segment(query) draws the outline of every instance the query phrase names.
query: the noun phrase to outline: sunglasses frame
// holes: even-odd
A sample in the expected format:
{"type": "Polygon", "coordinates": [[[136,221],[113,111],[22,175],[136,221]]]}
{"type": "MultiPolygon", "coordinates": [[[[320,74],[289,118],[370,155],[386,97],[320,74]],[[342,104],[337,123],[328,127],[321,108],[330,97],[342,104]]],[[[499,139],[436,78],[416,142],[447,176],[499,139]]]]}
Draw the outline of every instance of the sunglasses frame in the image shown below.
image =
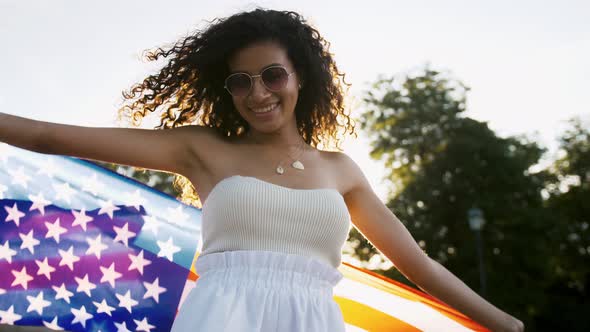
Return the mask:
{"type": "Polygon", "coordinates": [[[277,92],[283,89],[287,85],[289,78],[295,71],[289,73],[286,67],[277,65],[273,65],[263,69],[259,74],[255,75],[251,75],[245,72],[238,72],[231,74],[225,79],[224,83],[224,87],[228,92],[231,95],[235,97],[244,97],[250,94],[251,91],[254,84],[254,78],[260,77],[262,85],[268,90],[272,92],[277,92]],[[284,70],[287,74],[287,82],[284,86],[279,89],[275,90],[271,89],[267,86],[262,78],[262,74],[267,70],[274,68],[280,68],[284,70]],[[242,95],[235,96],[237,95],[232,94],[227,85],[227,81],[232,77],[238,75],[242,75],[242,74],[246,75],[250,80],[250,86],[247,93],[242,96],[242,95]]]}

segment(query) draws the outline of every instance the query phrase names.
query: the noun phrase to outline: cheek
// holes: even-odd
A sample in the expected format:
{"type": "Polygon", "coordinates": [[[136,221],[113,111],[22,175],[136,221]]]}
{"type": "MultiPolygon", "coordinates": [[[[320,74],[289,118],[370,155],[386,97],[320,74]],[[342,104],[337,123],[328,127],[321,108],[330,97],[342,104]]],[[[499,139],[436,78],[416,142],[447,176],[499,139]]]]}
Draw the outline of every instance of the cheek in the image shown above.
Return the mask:
{"type": "Polygon", "coordinates": [[[245,108],[243,98],[242,99],[234,98],[232,96],[232,101],[235,109],[239,111],[244,109],[245,108]]]}
{"type": "Polygon", "coordinates": [[[247,116],[247,110],[245,106],[244,107],[244,102],[239,99],[232,98],[232,102],[234,107],[232,111],[238,114],[240,118],[245,119],[247,116]]]}
{"type": "Polygon", "coordinates": [[[295,89],[293,90],[289,90],[288,93],[285,94],[284,99],[288,101],[291,104],[293,108],[297,102],[299,96],[298,92],[299,91],[295,89]]]}

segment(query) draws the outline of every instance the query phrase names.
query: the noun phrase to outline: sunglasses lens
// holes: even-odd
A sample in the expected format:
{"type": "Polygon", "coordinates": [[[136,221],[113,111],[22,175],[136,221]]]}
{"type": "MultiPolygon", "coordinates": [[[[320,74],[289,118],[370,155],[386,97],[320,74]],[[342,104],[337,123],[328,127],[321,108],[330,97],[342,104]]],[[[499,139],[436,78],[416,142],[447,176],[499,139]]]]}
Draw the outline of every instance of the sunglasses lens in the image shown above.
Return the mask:
{"type": "Polygon", "coordinates": [[[271,67],[266,69],[261,73],[261,77],[263,81],[265,86],[270,90],[277,91],[283,88],[286,84],[288,80],[289,75],[285,69],[281,67],[271,67]]]}
{"type": "Polygon", "coordinates": [[[241,73],[237,73],[228,77],[226,81],[226,86],[230,93],[235,96],[242,96],[247,95],[249,91],[251,86],[251,81],[249,76],[245,74],[241,73]]]}

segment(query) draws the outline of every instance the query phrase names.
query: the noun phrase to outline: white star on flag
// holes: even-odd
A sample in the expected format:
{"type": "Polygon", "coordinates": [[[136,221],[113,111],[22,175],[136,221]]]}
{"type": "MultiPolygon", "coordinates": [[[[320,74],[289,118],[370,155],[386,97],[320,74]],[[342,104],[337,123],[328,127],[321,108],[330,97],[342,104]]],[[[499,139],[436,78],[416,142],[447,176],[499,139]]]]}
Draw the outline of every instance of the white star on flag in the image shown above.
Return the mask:
{"type": "Polygon", "coordinates": [[[120,210],[120,208],[116,206],[112,203],[112,199],[107,201],[100,201],[101,208],[99,210],[97,215],[107,214],[110,218],[110,219],[114,219],[113,218],[114,211],[120,210]]]}
{"type": "Polygon", "coordinates": [[[129,258],[130,258],[131,262],[128,269],[130,271],[134,269],[136,269],[141,273],[139,274],[143,275],[143,268],[146,266],[151,264],[151,260],[144,259],[143,254],[143,250],[141,250],[139,254],[137,256],[130,254],[128,254],[129,258]]]}
{"type": "Polygon", "coordinates": [[[120,323],[114,322],[114,323],[117,328],[117,332],[132,332],[127,328],[126,323],[124,320],[122,323],[120,323]]]}
{"type": "Polygon", "coordinates": [[[110,316],[112,316],[111,312],[115,310],[115,308],[108,305],[105,299],[103,299],[102,302],[98,303],[93,301],[93,303],[97,308],[97,313],[105,313],[109,315],[110,316]]]}
{"type": "Polygon", "coordinates": [[[1,310],[0,311],[0,324],[3,324],[14,325],[14,323],[22,318],[22,316],[15,313],[14,309],[12,304],[7,311],[1,310]]]}
{"type": "Polygon", "coordinates": [[[54,178],[54,176],[57,171],[57,167],[51,158],[47,158],[45,164],[42,165],[37,172],[37,174],[42,175],[46,175],[50,178],[54,178]]]}
{"type": "Polygon", "coordinates": [[[130,313],[132,313],[132,307],[138,304],[138,301],[135,300],[131,298],[130,292],[128,289],[124,296],[117,293],[115,293],[115,295],[119,301],[119,302],[118,306],[126,308],[129,312],[130,313]]]}
{"type": "Polygon", "coordinates": [[[95,289],[96,285],[90,282],[87,274],[82,278],[74,277],[75,281],[79,284],[76,290],[78,292],[82,292],[86,293],[90,298],[91,296],[91,290],[95,289]]]}
{"type": "Polygon", "coordinates": [[[142,231],[151,231],[154,235],[158,235],[159,222],[157,218],[153,216],[149,215],[145,215],[143,216],[144,224],[142,228],[142,231]]]}
{"type": "Polygon", "coordinates": [[[55,191],[56,191],[56,195],[55,199],[58,200],[62,200],[68,203],[69,204],[71,204],[71,196],[73,196],[76,192],[75,190],[70,187],[69,183],[65,182],[64,183],[57,185],[59,184],[54,184],[52,185],[55,191]]]}
{"type": "Polygon", "coordinates": [[[11,286],[20,285],[25,289],[29,288],[28,287],[28,282],[33,280],[34,278],[31,276],[27,274],[25,265],[24,267],[20,270],[22,271],[13,270],[11,271],[15,278],[15,279],[11,285],[11,286]]]}
{"type": "Polygon", "coordinates": [[[55,300],[63,299],[64,300],[68,303],[70,303],[70,297],[74,296],[73,292],[68,291],[65,286],[64,282],[60,287],[52,286],[53,289],[56,293],[55,300]]]}
{"type": "Polygon", "coordinates": [[[51,322],[43,321],[44,326],[50,329],[55,330],[62,330],[64,329],[57,324],[58,320],[57,316],[55,316],[53,320],[51,322]]]}
{"type": "Polygon", "coordinates": [[[177,246],[175,246],[173,242],[171,237],[169,237],[169,238],[166,242],[160,241],[156,241],[158,246],[160,247],[160,249],[157,255],[159,257],[166,257],[169,261],[173,261],[173,255],[176,253],[180,252],[181,248],[177,246]]]}
{"type": "Polygon", "coordinates": [[[79,261],[80,259],[79,257],[73,254],[73,246],[69,246],[71,247],[66,251],[64,251],[60,249],[58,249],[59,254],[62,258],[60,261],[59,266],[67,265],[70,269],[72,271],[74,270],[73,265],[74,263],[79,261]]]}
{"type": "Polygon", "coordinates": [[[96,173],[92,173],[92,177],[88,177],[83,180],[83,185],[82,190],[86,192],[88,192],[95,196],[98,196],[98,192],[102,190],[104,187],[104,183],[98,181],[96,173]]]}
{"type": "Polygon", "coordinates": [[[86,310],[84,305],[82,305],[80,309],[71,308],[71,312],[74,314],[74,318],[71,323],[73,326],[75,323],[79,323],[85,328],[86,321],[94,317],[93,316],[93,315],[88,313],[86,310]]]}
{"type": "Polygon", "coordinates": [[[80,225],[85,232],[87,229],[87,225],[88,223],[93,221],[92,217],[86,215],[86,212],[84,208],[80,212],[73,210],[72,213],[74,215],[75,219],[72,224],[72,227],[80,225]]]}
{"type": "Polygon", "coordinates": [[[56,271],[56,269],[48,264],[48,259],[46,256],[43,261],[37,260],[34,262],[38,265],[39,269],[38,270],[37,275],[45,275],[45,276],[48,280],[52,280],[50,274],[56,271]]]}
{"type": "Polygon", "coordinates": [[[24,233],[19,233],[19,237],[21,238],[22,242],[20,248],[21,249],[25,249],[25,248],[29,250],[31,254],[34,254],[34,247],[40,244],[40,242],[38,239],[34,238],[33,229],[31,229],[28,234],[25,235],[24,233]]]}
{"type": "Polygon", "coordinates": [[[17,171],[13,171],[9,169],[8,168],[8,173],[12,176],[12,180],[11,184],[17,184],[21,185],[24,189],[27,189],[27,182],[31,180],[31,179],[32,178],[24,173],[24,169],[21,165],[17,171]]]}
{"type": "Polygon", "coordinates": [[[159,278],[156,278],[153,283],[143,282],[143,283],[146,288],[146,292],[143,297],[143,299],[147,299],[147,298],[151,297],[156,301],[154,302],[159,303],[159,295],[165,292],[167,288],[161,287],[159,285],[159,278]]]}
{"type": "Polygon", "coordinates": [[[138,211],[140,211],[140,206],[142,205],[146,206],[145,205],[147,201],[144,197],[142,197],[139,190],[135,190],[132,194],[128,193],[124,194],[126,195],[128,199],[125,205],[132,206],[138,211]]]}
{"type": "Polygon", "coordinates": [[[49,301],[44,300],[43,295],[43,291],[42,291],[35,297],[28,295],[26,297],[29,302],[29,305],[27,309],[27,312],[36,311],[39,315],[43,316],[43,309],[51,305],[51,302],[49,301]]]}
{"type": "Polygon", "coordinates": [[[28,195],[28,197],[32,202],[33,203],[29,209],[29,212],[34,210],[36,209],[40,211],[43,216],[45,213],[45,207],[52,204],[52,202],[45,199],[42,192],[38,192],[40,193],[37,196],[33,195],[28,195]]]}
{"type": "Polygon", "coordinates": [[[151,328],[152,329],[156,327],[150,324],[149,324],[146,317],[144,317],[141,321],[137,320],[133,320],[136,324],[137,325],[136,330],[137,331],[151,332],[151,328]]]}
{"type": "Polygon", "coordinates": [[[94,239],[87,238],[86,240],[89,245],[89,247],[86,252],[87,256],[89,254],[94,254],[99,260],[101,257],[101,252],[109,247],[105,244],[101,242],[101,235],[103,234],[100,234],[94,239]]]}
{"type": "Polygon", "coordinates": [[[12,263],[12,257],[16,255],[17,253],[18,252],[10,248],[9,243],[9,241],[5,241],[3,245],[1,246],[0,247],[0,261],[1,259],[5,259],[10,263],[12,263]]]}
{"type": "Polygon", "coordinates": [[[180,204],[176,209],[168,208],[167,209],[169,217],[167,218],[171,223],[176,224],[181,224],[187,221],[189,217],[189,215],[185,213],[183,208],[180,204]]]}
{"type": "Polygon", "coordinates": [[[102,276],[100,280],[101,283],[106,281],[107,282],[111,285],[111,287],[115,288],[115,280],[121,277],[123,275],[122,274],[116,271],[115,268],[115,263],[113,262],[108,268],[101,266],[99,267],[103,275],[102,276]]]}
{"type": "Polygon", "coordinates": [[[124,244],[128,247],[128,242],[129,238],[133,237],[137,234],[128,230],[128,223],[125,223],[123,227],[112,226],[117,235],[116,236],[113,241],[115,241],[115,242],[119,241],[124,244]]]}
{"type": "Polygon", "coordinates": [[[13,221],[15,222],[16,226],[21,226],[19,225],[20,221],[20,218],[25,216],[26,214],[18,210],[17,202],[16,204],[15,202],[12,208],[5,206],[4,207],[5,211],[9,214],[8,215],[5,220],[5,222],[13,221]]]}
{"type": "Polygon", "coordinates": [[[67,233],[67,229],[60,226],[60,220],[58,217],[55,222],[53,224],[49,222],[45,222],[45,224],[48,230],[46,234],[45,238],[53,237],[55,241],[59,244],[60,240],[60,235],[67,233]]]}

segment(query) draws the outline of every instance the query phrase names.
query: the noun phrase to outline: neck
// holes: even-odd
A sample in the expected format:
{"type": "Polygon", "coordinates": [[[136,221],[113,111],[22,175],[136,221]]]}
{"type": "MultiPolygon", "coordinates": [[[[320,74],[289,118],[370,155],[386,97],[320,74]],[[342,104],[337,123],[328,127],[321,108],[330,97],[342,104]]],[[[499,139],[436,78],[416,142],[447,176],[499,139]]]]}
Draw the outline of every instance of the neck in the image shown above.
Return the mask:
{"type": "Polygon", "coordinates": [[[282,149],[287,148],[297,147],[302,145],[306,145],[305,141],[297,131],[288,133],[283,131],[270,133],[265,133],[257,131],[251,128],[249,132],[246,135],[245,140],[248,142],[263,146],[282,149]]]}

